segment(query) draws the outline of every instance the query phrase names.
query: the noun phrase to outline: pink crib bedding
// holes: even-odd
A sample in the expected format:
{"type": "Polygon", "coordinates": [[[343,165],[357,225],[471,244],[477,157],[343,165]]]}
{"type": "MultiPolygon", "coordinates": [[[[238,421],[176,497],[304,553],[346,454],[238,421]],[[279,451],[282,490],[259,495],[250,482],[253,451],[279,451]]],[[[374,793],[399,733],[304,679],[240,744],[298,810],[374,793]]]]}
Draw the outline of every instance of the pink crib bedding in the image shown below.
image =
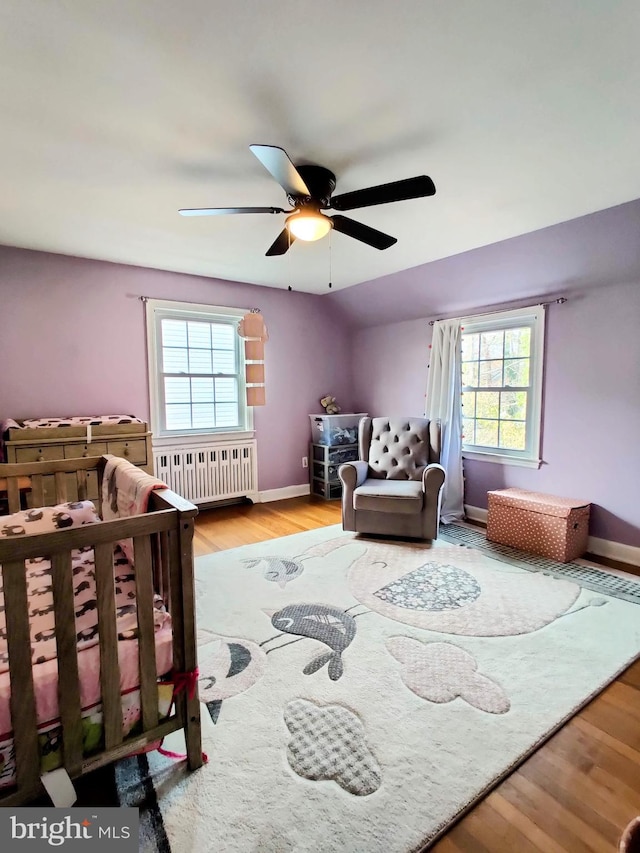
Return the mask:
{"type": "MultiPolygon", "coordinates": [[[[29,597],[33,671],[38,723],[43,754],[54,752],[59,739],[57,666],[50,562],[44,558],[36,558],[26,562],[29,597]]],[[[73,551],[72,558],[81,703],[85,720],[87,748],[101,736],[101,711],[100,664],[98,638],[94,557],[92,548],[73,551]]],[[[135,581],[134,569],[118,546],[115,552],[114,564],[120,673],[123,714],[123,734],[128,735],[140,717],[138,688],[139,678],[135,581]]],[[[0,585],[0,787],[11,784],[14,776],[10,705],[10,688],[3,593],[0,585]]],[[[154,607],[157,673],[160,677],[172,669],[172,636],[171,619],[161,599],[156,595],[154,607]]],[[[169,709],[171,689],[160,711],[166,714],[169,709]]]]}

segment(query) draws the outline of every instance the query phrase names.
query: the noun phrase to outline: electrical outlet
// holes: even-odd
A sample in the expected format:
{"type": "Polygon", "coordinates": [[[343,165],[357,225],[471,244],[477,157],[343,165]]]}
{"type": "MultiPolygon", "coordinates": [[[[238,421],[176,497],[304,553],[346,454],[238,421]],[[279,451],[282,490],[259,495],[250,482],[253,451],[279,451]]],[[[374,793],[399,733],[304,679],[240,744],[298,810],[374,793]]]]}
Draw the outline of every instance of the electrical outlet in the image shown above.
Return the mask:
{"type": "Polygon", "coordinates": [[[302,457],[302,467],[304,468],[308,468],[308,457],[304,456],[306,457],[302,457]]]}

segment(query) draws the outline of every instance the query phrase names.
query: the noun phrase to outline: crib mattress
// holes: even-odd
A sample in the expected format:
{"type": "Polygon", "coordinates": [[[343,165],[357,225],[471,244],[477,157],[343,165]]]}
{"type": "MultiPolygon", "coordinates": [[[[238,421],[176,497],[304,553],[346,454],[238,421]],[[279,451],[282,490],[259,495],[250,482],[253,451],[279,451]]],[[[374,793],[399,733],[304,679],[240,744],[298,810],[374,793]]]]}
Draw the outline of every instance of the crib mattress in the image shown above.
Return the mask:
{"type": "MultiPolygon", "coordinates": [[[[58,718],[58,683],[50,561],[45,558],[36,558],[25,562],[29,595],[33,672],[38,724],[42,731],[54,729],[58,718]]],[[[94,555],[90,547],[72,553],[81,704],[84,716],[99,715],[101,693],[94,555]]],[[[124,716],[124,734],[136,723],[135,696],[139,680],[135,581],[134,569],[118,546],[114,558],[119,660],[124,716]]],[[[0,786],[6,783],[6,745],[11,736],[10,689],[3,592],[0,585],[0,786]]],[[[171,617],[157,595],[154,601],[154,614],[157,673],[160,677],[172,669],[172,640],[171,617]]]]}

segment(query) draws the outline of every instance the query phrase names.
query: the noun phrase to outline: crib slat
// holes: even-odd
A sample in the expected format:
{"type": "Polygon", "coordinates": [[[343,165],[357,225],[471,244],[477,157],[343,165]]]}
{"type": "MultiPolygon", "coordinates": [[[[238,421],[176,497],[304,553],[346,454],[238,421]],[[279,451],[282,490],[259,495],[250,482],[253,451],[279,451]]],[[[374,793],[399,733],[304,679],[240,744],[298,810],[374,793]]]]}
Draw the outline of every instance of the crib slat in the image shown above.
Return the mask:
{"type": "Polygon", "coordinates": [[[31,476],[31,486],[32,506],[37,508],[45,505],[44,488],[42,475],[35,474],[31,476]]]}
{"type": "Polygon", "coordinates": [[[31,655],[29,616],[28,610],[27,581],[24,562],[12,561],[4,563],[3,572],[6,623],[11,687],[11,713],[16,759],[18,790],[25,793],[34,792],[40,787],[40,755],[38,743],[37,721],[31,655]]]}
{"type": "Polygon", "coordinates": [[[170,611],[172,620],[173,634],[173,664],[175,669],[180,672],[184,672],[185,667],[184,644],[183,638],[184,634],[183,606],[182,595],[182,580],[180,560],[180,545],[177,531],[172,530],[167,533],[168,547],[169,571],[171,607],[170,611]]]}
{"type": "MultiPolygon", "coordinates": [[[[182,512],[179,527],[179,539],[182,603],[182,609],[184,656],[184,666],[187,673],[195,670],[197,666],[195,599],[195,587],[193,557],[194,517],[182,512]]],[[[185,697],[185,718],[186,724],[185,735],[189,769],[194,770],[202,765],[200,707],[197,691],[195,695],[185,697]]]]}
{"type": "Polygon", "coordinates": [[[171,592],[169,572],[169,536],[167,530],[159,534],[160,548],[161,571],[163,598],[167,608],[171,613],[171,592]]]}
{"type": "Polygon", "coordinates": [[[87,471],[78,470],[76,473],[76,481],[78,500],[82,501],[87,499],[87,471]]]}
{"type": "Polygon", "coordinates": [[[55,471],[55,487],[56,503],[62,503],[67,501],[67,483],[66,474],[61,471],[55,471]]]}
{"type": "Polygon", "coordinates": [[[7,493],[9,509],[9,513],[12,514],[20,511],[20,495],[18,483],[18,478],[7,478],[7,493]]]}
{"type": "Polygon", "coordinates": [[[138,641],[143,730],[158,726],[158,698],[153,601],[153,585],[150,536],[134,537],[134,550],[138,630],[139,634],[138,641]]]}
{"type": "Polygon", "coordinates": [[[52,576],[58,668],[58,692],[60,715],[63,732],[64,764],[71,776],[81,769],[83,757],[83,734],[82,730],[74,598],[71,552],[67,551],[52,555],[52,576]]]}
{"type": "Polygon", "coordinates": [[[113,546],[110,542],[94,546],[95,562],[100,656],[101,688],[105,745],[107,751],[123,741],[123,726],[120,693],[120,674],[118,658],[118,645],[115,606],[113,546]]]}

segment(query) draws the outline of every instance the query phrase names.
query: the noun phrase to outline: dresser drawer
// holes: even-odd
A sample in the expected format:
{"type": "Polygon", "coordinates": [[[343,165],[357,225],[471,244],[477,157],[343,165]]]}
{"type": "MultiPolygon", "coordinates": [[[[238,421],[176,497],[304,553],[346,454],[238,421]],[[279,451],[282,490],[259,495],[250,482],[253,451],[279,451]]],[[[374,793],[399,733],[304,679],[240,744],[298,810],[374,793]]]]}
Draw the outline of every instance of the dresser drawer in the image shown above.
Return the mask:
{"type": "Polygon", "coordinates": [[[106,442],[93,442],[90,444],[70,444],[65,446],[64,451],[64,458],[73,458],[95,456],[100,456],[108,452],[106,442]]]}
{"type": "Polygon", "coordinates": [[[15,450],[17,463],[26,463],[31,462],[56,460],[65,458],[64,449],[64,445],[45,446],[40,447],[36,446],[28,447],[18,447],[15,450]]]}
{"type": "MultiPolygon", "coordinates": [[[[51,506],[56,504],[56,488],[54,475],[43,475],[42,482],[44,501],[44,506],[51,506]]],[[[86,499],[97,502],[99,495],[97,471],[87,471],[86,490],[86,499]]],[[[78,489],[76,476],[70,472],[65,475],[66,487],[65,501],[75,501],[79,499],[78,489]]],[[[28,508],[34,508],[38,505],[32,493],[27,493],[27,504],[28,508]]]]}
{"type": "Polygon", "coordinates": [[[147,447],[146,442],[143,438],[142,440],[120,441],[109,441],[107,444],[107,452],[116,456],[122,457],[135,464],[147,464],[147,447]]]}

